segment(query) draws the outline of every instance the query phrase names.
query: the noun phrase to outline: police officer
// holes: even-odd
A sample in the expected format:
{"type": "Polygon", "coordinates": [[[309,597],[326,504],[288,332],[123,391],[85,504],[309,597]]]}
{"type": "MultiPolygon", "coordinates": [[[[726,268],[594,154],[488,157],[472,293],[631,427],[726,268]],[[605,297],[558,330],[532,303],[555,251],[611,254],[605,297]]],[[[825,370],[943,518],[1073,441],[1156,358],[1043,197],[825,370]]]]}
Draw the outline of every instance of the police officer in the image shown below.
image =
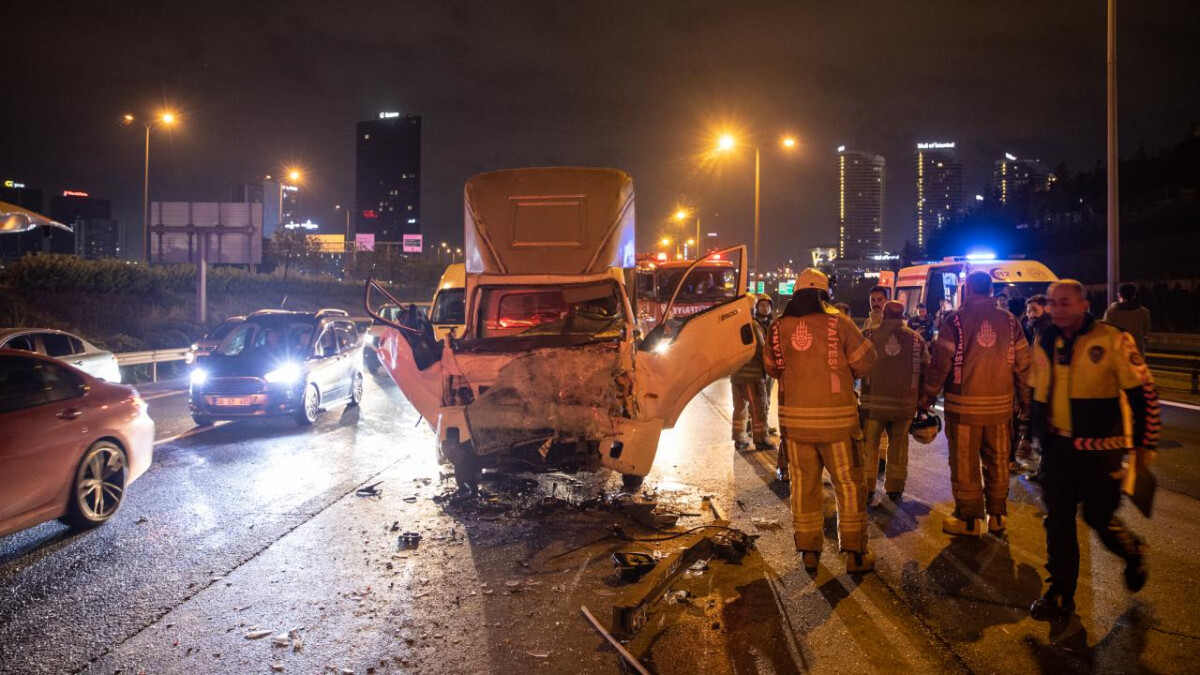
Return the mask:
{"type": "Polygon", "coordinates": [[[1040,333],[1034,351],[1030,382],[1033,388],[1033,428],[1042,443],[1042,490],[1047,513],[1045,520],[1050,588],[1031,606],[1031,615],[1039,620],[1072,614],[1080,561],[1076,527],[1077,505],[1082,504],[1083,518],[1108,549],[1125,560],[1124,581],[1130,591],[1138,591],[1146,584],[1145,544],[1114,515],[1119,505],[1124,459],[1130,449],[1135,453],[1133,471],[1143,470],[1152,463],[1160,427],[1158,401],[1152,377],[1132,337],[1114,326],[1093,320],[1081,283],[1064,279],[1051,286],[1048,303],[1053,325],[1040,333]]]}
{"type": "Polygon", "coordinates": [[[875,349],[847,317],[829,305],[829,279],[817,269],[808,268],[797,277],[795,294],[769,333],[766,360],[767,373],[780,381],[779,417],[789,461],[795,545],[807,570],[815,572],[823,545],[823,505],[822,470],[828,470],[837,501],[840,550],[845,554],[848,572],[873,570],[874,556],[868,552],[859,419],[854,390],[854,379],[866,376],[875,360],[875,349]]]}
{"type": "Polygon", "coordinates": [[[892,502],[899,501],[904,490],[907,474],[909,429],[916,414],[924,371],[930,359],[925,342],[917,332],[903,324],[904,306],[895,300],[884,305],[882,321],[870,337],[878,357],[869,375],[863,379],[861,402],[867,418],[864,432],[866,450],[864,464],[868,504],[873,499],[878,476],[876,463],[880,455],[880,442],[885,431],[890,441],[886,449],[886,470],[885,489],[892,502]]]}
{"type": "Polygon", "coordinates": [[[964,285],[965,299],[962,307],[946,316],[938,333],[925,383],[925,407],[931,406],[937,395],[944,389],[952,491],[955,502],[955,512],[943,521],[943,532],[954,535],[982,536],[986,508],[987,528],[995,534],[1006,530],[1010,437],[1015,395],[1020,403],[1020,418],[1028,419],[1027,377],[1030,365],[1030,352],[1021,326],[1011,313],[998,307],[992,296],[992,279],[986,271],[976,271],[968,275],[964,285]]]}

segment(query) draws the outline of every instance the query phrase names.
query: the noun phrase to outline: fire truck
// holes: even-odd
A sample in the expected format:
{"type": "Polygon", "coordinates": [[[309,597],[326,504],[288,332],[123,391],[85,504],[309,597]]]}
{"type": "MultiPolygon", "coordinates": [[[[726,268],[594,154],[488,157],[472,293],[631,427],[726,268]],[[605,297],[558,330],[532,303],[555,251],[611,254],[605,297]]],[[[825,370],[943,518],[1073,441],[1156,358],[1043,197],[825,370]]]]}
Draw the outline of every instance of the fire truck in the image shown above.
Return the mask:
{"type": "Polygon", "coordinates": [[[640,259],[635,270],[635,302],[638,325],[645,334],[659,324],[676,288],[679,292],[675,298],[672,313],[676,317],[687,317],[701,312],[737,297],[739,293],[737,282],[738,271],[731,260],[722,259],[720,253],[711,253],[698,263],[645,258],[640,259]]]}

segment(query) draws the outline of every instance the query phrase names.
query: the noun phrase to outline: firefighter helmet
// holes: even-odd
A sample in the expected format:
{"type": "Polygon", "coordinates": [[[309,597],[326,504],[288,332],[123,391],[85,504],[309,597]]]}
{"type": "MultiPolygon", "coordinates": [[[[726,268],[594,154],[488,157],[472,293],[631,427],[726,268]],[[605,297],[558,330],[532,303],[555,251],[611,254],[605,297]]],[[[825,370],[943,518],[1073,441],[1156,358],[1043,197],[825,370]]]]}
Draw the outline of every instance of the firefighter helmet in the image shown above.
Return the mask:
{"type": "Polygon", "coordinates": [[[941,418],[934,413],[926,411],[919,411],[910,428],[910,432],[914,439],[920,443],[928,445],[934,441],[939,433],[942,429],[942,423],[941,418]]]}
{"type": "Polygon", "coordinates": [[[827,292],[829,291],[829,280],[827,275],[815,268],[810,267],[801,272],[796,280],[795,287],[795,291],[812,288],[827,292]]]}

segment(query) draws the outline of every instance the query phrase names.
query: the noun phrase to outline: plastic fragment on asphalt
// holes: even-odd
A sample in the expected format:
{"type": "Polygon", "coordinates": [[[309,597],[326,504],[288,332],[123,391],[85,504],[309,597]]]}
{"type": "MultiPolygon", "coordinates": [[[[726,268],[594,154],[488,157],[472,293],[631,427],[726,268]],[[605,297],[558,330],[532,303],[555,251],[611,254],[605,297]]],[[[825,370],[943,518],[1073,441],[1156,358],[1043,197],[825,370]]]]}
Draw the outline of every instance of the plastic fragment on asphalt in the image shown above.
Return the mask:
{"type": "Polygon", "coordinates": [[[537,652],[527,651],[526,654],[534,658],[543,659],[548,658],[550,654],[548,651],[544,652],[537,652]]]}
{"type": "Polygon", "coordinates": [[[270,667],[273,672],[284,672],[285,668],[283,663],[277,661],[272,663],[270,667]]]}
{"type": "Polygon", "coordinates": [[[781,526],[779,520],[756,517],[752,519],[752,524],[756,527],[762,529],[779,529],[781,526]]]}
{"type": "Polygon", "coordinates": [[[264,638],[273,634],[273,630],[252,630],[244,634],[244,638],[250,640],[256,640],[264,638]]]}
{"type": "Polygon", "coordinates": [[[272,638],[272,642],[274,646],[283,647],[288,647],[290,643],[289,635],[283,633],[279,633],[272,638]]]}

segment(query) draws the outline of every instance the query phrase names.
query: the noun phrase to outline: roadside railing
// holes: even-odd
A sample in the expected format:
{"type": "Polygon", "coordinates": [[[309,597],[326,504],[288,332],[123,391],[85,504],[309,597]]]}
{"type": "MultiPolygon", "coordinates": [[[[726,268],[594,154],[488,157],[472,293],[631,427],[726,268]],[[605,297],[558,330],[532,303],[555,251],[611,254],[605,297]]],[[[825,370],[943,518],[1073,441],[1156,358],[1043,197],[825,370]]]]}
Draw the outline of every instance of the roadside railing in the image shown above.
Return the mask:
{"type": "Polygon", "coordinates": [[[182,348],[164,349],[122,353],[115,354],[119,366],[133,366],[150,364],[152,381],[157,381],[159,363],[181,361],[186,360],[190,348],[182,348]]]}
{"type": "Polygon", "coordinates": [[[1147,337],[1146,354],[1147,360],[1153,370],[1190,377],[1191,394],[1200,394],[1200,335],[1191,334],[1152,333],[1147,337]]]}

